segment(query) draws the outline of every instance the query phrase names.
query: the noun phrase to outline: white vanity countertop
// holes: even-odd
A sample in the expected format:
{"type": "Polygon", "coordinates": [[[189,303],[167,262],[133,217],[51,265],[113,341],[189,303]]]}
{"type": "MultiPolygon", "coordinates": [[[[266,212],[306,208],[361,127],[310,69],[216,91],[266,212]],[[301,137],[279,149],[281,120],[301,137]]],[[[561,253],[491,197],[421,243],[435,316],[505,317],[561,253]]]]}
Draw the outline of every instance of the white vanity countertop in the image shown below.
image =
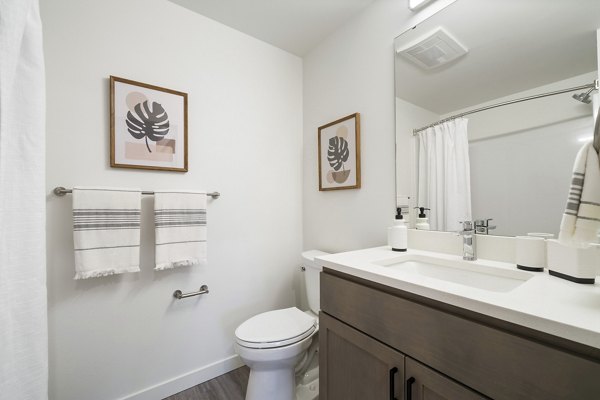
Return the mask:
{"type": "MultiPolygon", "coordinates": [[[[404,273],[398,270],[375,264],[375,262],[405,255],[421,255],[447,260],[462,260],[460,256],[410,249],[405,253],[394,252],[387,246],[334,254],[316,258],[319,262],[327,268],[460,307],[564,338],[600,349],[600,283],[592,284],[579,284],[551,276],[546,272],[530,273],[534,276],[510,292],[495,292],[424,276],[404,273]]],[[[493,266],[497,268],[517,270],[514,264],[485,260],[478,260],[469,263],[493,266]]]]}

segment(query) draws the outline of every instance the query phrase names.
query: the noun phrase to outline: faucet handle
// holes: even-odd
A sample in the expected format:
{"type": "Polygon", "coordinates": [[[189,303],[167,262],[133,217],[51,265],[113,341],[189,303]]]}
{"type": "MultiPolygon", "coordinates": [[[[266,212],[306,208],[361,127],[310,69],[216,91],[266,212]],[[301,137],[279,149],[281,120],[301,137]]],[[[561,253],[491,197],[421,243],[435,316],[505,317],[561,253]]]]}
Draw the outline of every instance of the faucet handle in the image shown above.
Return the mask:
{"type": "Polygon", "coordinates": [[[489,219],[484,219],[476,220],[475,223],[475,229],[476,233],[481,234],[488,235],[490,230],[496,229],[496,225],[489,225],[489,222],[493,220],[493,218],[487,218],[489,219]]]}
{"type": "Polygon", "coordinates": [[[475,229],[476,224],[473,223],[473,221],[467,220],[463,221],[459,221],[462,225],[463,232],[464,231],[471,231],[475,229]]]}
{"type": "MultiPolygon", "coordinates": [[[[489,222],[493,220],[493,218],[489,218],[487,219],[483,219],[475,220],[475,227],[489,227],[489,222]]],[[[492,229],[491,227],[490,229],[492,229]]]]}

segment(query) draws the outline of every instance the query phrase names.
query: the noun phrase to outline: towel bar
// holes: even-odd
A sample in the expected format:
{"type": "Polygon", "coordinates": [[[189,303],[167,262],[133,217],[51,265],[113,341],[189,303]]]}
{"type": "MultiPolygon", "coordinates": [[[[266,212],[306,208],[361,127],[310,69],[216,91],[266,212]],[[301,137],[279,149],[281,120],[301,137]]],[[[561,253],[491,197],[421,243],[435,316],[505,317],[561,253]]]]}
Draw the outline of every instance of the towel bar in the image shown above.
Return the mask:
{"type": "MultiPolygon", "coordinates": [[[[53,193],[57,196],[63,196],[67,194],[72,193],[72,189],[68,189],[64,187],[58,187],[54,188],[53,193]]],[[[214,199],[218,199],[220,196],[219,192],[210,192],[206,194],[214,199]]],[[[143,196],[144,195],[154,195],[155,193],[156,192],[150,191],[142,191],[143,196]]]]}
{"type": "Polygon", "coordinates": [[[194,292],[187,293],[183,293],[181,290],[177,290],[173,293],[173,297],[177,299],[181,299],[210,293],[207,285],[202,285],[198,291],[194,292]]]}

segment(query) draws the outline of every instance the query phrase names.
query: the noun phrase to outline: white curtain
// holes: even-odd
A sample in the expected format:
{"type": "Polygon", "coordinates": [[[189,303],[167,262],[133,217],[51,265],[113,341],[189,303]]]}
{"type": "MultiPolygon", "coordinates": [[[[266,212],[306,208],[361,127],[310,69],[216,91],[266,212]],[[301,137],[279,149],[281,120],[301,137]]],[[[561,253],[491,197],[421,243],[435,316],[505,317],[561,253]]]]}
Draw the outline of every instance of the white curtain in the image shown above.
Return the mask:
{"type": "Polygon", "coordinates": [[[418,206],[430,208],[429,221],[431,230],[458,231],[461,227],[459,221],[472,220],[471,209],[470,169],[468,149],[467,127],[468,119],[460,118],[440,124],[418,133],[419,158],[418,177],[418,206]]]}
{"type": "Polygon", "coordinates": [[[592,95],[593,117],[594,121],[596,121],[598,117],[598,114],[600,106],[600,94],[596,93],[592,95]]]}
{"type": "Polygon", "coordinates": [[[0,0],[0,399],[38,400],[48,398],[48,356],[45,251],[45,136],[44,127],[45,91],[42,34],[38,0],[0,0]]]}
{"type": "Polygon", "coordinates": [[[599,118],[600,106],[600,96],[597,92],[592,96],[593,114],[594,121],[595,126],[593,142],[593,146],[600,155],[600,122],[599,118]]]}

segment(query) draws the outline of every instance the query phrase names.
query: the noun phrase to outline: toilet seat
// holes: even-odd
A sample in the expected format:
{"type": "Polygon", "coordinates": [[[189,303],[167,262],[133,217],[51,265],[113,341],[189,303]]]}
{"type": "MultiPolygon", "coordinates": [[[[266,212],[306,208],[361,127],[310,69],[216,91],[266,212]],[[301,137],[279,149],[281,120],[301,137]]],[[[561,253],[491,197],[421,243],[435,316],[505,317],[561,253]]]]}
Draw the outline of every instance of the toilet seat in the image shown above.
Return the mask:
{"type": "Polygon", "coordinates": [[[259,314],[249,319],[240,325],[235,331],[236,341],[239,345],[249,348],[262,349],[274,348],[287,346],[298,342],[310,336],[316,331],[318,320],[294,307],[285,309],[271,311],[259,314]]]}

